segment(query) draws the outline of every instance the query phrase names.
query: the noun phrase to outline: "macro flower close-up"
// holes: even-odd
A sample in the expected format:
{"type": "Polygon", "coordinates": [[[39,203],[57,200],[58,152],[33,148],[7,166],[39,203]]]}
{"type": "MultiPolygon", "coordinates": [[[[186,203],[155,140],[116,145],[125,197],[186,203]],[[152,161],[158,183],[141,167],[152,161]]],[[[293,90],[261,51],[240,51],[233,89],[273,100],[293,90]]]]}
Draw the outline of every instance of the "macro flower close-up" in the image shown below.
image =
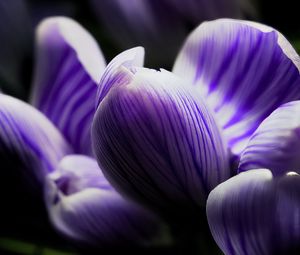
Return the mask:
{"type": "Polygon", "coordinates": [[[0,217],[0,254],[117,254],[121,252],[139,254],[300,255],[300,191],[299,187],[300,147],[300,59],[298,52],[298,40],[296,27],[283,22],[279,33],[272,21],[271,9],[266,13],[264,4],[249,0],[216,1],[192,0],[185,3],[171,0],[91,1],[80,3],[67,0],[38,2],[33,0],[14,0],[0,4],[2,43],[0,54],[0,191],[2,202],[0,217]]]}

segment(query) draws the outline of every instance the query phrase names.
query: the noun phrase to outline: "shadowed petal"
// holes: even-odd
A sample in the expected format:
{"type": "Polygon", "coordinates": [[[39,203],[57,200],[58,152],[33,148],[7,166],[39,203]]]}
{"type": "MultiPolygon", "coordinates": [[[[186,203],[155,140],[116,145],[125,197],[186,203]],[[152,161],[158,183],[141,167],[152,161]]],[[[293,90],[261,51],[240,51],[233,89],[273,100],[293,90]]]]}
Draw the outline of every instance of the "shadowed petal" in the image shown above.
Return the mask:
{"type": "Polygon", "coordinates": [[[258,23],[226,19],[221,19],[210,22],[206,22],[199,26],[188,38],[175,63],[174,72],[193,84],[207,100],[210,107],[214,110],[228,140],[229,146],[235,154],[240,154],[245,147],[247,142],[262,120],[283,103],[295,100],[300,98],[300,78],[299,74],[300,58],[286,39],[276,30],[258,23]]]}
{"type": "Polygon", "coordinates": [[[300,157],[299,159],[300,151],[300,101],[295,101],[283,105],[276,110],[267,118],[260,125],[251,138],[244,152],[242,153],[240,162],[239,171],[244,171],[257,168],[268,168],[276,175],[291,171],[299,172],[300,166],[300,157]]]}
{"type": "Polygon", "coordinates": [[[36,64],[34,84],[34,88],[32,94],[32,103],[44,113],[45,113],[66,137],[73,147],[76,152],[87,154],[91,154],[90,129],[91,122],[94,114],[94,107],[97,88],[97,84],[105,67],[105,62],[96,42],[92,36],[82,27],[70,18],[62,17],[47,18],[39,24],[36,34],[37,45],[36,46],[36,64]]]}
{"type": "Polygon", "coordinates": [[[187,86],[182,86],[184,82],[171,73],[164,70],[158,71],[142,68],[133,68],[129,70],[121,66],[116,76],[123,76],[123,83],[116,83],[99,105],[92,126],[93,147],[98,161],[107,177],[118,190],[150,205],[162,209],[176,207],[175,214],[181,210],[186,211],[188,207],[200,206],[204,205],[208,193],[219,183],[229,178],[228,156],[217,125],[213,116],[201,99],[194,96],[194,90],[187,86]]]}
{"type": "Polygon", "coordinates": [[[207,216],[211,231],[215,240],[225,255],[268,255],[299,254],[300,250],[299,242],[300,234],[300,178],[298,174],[291,173],[280,177],[273,177],[271,171],[264,169],[258,169],[245,172],[231,178],[218,186],[210,193],[207,203],[207,216]]]}
{"type": "Polygon", "coordinates": [[[58,230],[70,238],[99,246],[104,245],[110,245],[127,244],[131,243],[142,244],[150,241],[158,233],[159,223],[155,217],[147,211],[135,204],[122,198],[110,185],[104,177],[95,160],[86,156],[74,155],[70,155],[63,159],[54,173],[48,176],[49,177],[45,192],[45,196],[49,214],[53,223],[58,230]]]}
{"type": "Polygon", "coordinates": [[[28,180],[37,180],[42,182],[45,174],[54,170],[57,164],[63,156],[71,152],[68,144],[60,133],[46,117],[38,111],[29,105],[19,100],[3,94],[0,94],[0,154],[2,165],[1,169],[8,171],[16,171],[17,167],[21,168],[22,172],[28,180]],[[7,164],[14,166],[7,169],[3,167],[7,164]]]}

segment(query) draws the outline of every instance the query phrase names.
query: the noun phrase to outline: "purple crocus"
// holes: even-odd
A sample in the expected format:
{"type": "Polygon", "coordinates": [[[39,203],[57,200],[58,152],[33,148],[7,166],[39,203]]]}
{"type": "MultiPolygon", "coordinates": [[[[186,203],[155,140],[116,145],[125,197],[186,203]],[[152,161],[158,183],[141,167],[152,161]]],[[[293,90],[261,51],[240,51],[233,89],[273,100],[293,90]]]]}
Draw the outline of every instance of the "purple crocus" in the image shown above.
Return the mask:
{"type": "Polygon", "coordinates": [[[36,108],[9,95],[0,94],[0,153],[2,162],[12,165],[11,171],[19,171],[38,188],[38,192],[44,189],[46,203],[50,218],[56,228],[69,238],[97,245],[124,244],[132,243],[141,244],[151,241],[159,231],[160,223],[154,216],[143,208],[130,201],[125,199],[107,182],[92,155],[90,129],[94,112],[97,84],[105,67],[105,62],[102,54],[96,42],[86,30],[73,20],[65,17],[46,18],[38,27],[36,35],[36,64],[34,82],[31,101],[36,108]]]}
{"type": "Polygon", "coordinates": [[[300,236],[300,182],[299,171],[300,163],[299,159],[300,139],[299,133],[300,123],[300,101],[294,101],[281,106],[262,122],[251,138],[241,157],[238,175],[219,185],[210,194],[207,203],[207,215],[211,231],[217,243],[226,255],[238,254],[242,255],[285,254],[299,254],[300,250],[299,240],[300,236]]]}
{"type": "Polygon", "coordinates": [[[204,208],[208,195],[213,188],[236,172],[236,163],[256,129],[269,114],[283,103],[298,99],[300,95],[299,56],[282,34],[270,27],[253,22],[227,19],[202,23],[187,39],[177,58],[172,73],[164,70],[156,71],[141,67],[143,52],[139,48],[123,53],[115,58],[107,67],[100,81],[97,99],[97,111],[94,118],[92,132],[94,150],[98,161],[105,175],[117,190],[162,212],[171,212],[171,216],[190,210],[204,208]]]}

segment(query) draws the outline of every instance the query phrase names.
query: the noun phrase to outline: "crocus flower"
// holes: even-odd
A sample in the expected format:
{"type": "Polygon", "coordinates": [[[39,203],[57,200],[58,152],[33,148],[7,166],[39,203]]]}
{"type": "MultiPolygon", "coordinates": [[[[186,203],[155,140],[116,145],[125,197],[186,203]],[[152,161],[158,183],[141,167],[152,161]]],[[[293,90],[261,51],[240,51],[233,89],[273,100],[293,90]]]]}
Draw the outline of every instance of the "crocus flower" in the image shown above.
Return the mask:
{"type": "Polygon", "coordinates": [[[238,159],[252,135],[262,121],[275,109],[282,104],[300,97],[299,57],[282,34],[270,27],[252,22],[227,19],[222,19],[202,24],[188,37],[176,60],[172,73],[164,70],[156,71],[138,67],[137,63],[141,64],[141,51],[136,50],[134,61],[125,61],[127,56],[123,53],[110,63],[102,76],[98,90],[97,107],[92,129],[93,145],[97,159],[104,173],[116,189],[129,196],[161,211],[172,210],[172,215],[193,208],[204,208],[209,193],[215,186],[229,178],[235,169],[231,161],[238,159]]]}
{"type": "Polygon", "coordinates": [[[44,20],[38,27],[36,36],[37,44],[35,76],[31,102],[36,108],[9,95],[0,94],[0,153],[2,162],[10,164],[10,171],[20,171],[29,180],[34,180],[39,193],[43,187],[45,191],[45,200],[51,220],[57,229],[70,238],[99,245],[104,244],[142,243],[150,240],[157,232],[160,223],[153,215],[139,206],[125,199],[114,190],[103,176],[95,160],[91,157],[80,155],[67,156],[76,152],[92,156],[90,134],[90,127],[94,112],[97,84],[105,67],[105,62],[102,54],[96,42],[88,32],[76,22],[68,18],[60,17],[52,17],[44,20]],[[122,228],[116,227],[115,224],[122,225],[122,228]]]}
{"type": "Polygon", "coordinates": [[[241,173],[216,187],[209,196],[207,203],[207,215],[211,231],[217,243],[226,255],[233,254],[247,255],[292,254],[299,254],[300,250],[299,240],[300,236],[300,179],[299,174],[300,162],[299,157],[300,139],[299,135],[300,121],[300,101],[294,101],[281,106],[262,122],[251,138],[241,157],[239,169],[241,173]]]}
{"type": "Polygon", "coordinates": [[[189,0],[185,1],[179,0],[133,0],[129,1],[123,0],[90,0],[92,9],[95,13],[100,23],[109,32],[107,33],[120,48],[125,49],[138,45],[143,45],[149,54],[148,61],[156,66],[170,65],[183,40],[190,30],[203,21],[226,17],[231,18],[242,18],[246,15],[251,16],[255,16],[255,12],[250,0],[189,0]],[[161,55],[161,49],[165,52],[161,55]]]}

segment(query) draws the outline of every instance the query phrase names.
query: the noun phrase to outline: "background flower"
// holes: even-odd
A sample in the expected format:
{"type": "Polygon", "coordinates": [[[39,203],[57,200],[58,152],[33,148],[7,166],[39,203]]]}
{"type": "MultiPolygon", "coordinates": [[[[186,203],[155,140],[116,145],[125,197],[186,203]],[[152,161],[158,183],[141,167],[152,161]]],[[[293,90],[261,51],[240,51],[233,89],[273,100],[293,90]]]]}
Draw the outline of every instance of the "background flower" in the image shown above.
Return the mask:
{"type": "Polygon", "coordinates": [[[159,67],[168,67],[173,60],[186,35],[194,27],[204,21],[223,17],[240,18],[252,15],[253,17],[255,12],[251,1],[245,0],[216,0],[212,1],[198,0],[189,0],[184,2],[176,0],[133,0],[129,2],[122,0],[104,0],[100,1],[94,0],[90,0],[92,8],[98,19],[113,40],[122,50],[139,45],[143,45],[147,51],[147,65],[159,67]],[[164,49],[162,55],[160,49],[164,49]]]}
{"type": "Polygon", "coordinates": [[[69,238],[91,244],[96,247],[115,246],[124,245],[125,246],[146,244],[150,245],[152,240],[157,237],[161,226],[156,217],[146,210],[134,203],[126,200],[118,193],[117,193],[104,177],[95,160],[86,156],[78,155],[68,155],[62,159],[54,172],[48,176],[45,198],[51,220],[56,228],[69,238]]]}

